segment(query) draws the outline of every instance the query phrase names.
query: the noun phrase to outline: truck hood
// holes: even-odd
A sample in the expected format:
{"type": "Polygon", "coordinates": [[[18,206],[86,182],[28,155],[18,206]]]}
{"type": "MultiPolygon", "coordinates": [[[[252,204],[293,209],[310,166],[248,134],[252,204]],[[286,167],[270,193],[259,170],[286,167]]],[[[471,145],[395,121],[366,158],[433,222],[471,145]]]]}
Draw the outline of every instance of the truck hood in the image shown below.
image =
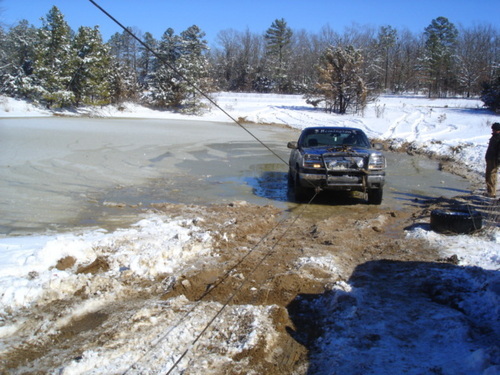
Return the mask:
{"type": "Polygon", "coordinates": [[[331,153],[347,154],[368,155],[372,153],[378,153],[378,151],[362,147],[351,146],[345,147],[340,146],[336,147],[306,147],[302,148],[303,152],[308,154],[317,155],[322,155],[326,153],[333,154],[331,153]]]}

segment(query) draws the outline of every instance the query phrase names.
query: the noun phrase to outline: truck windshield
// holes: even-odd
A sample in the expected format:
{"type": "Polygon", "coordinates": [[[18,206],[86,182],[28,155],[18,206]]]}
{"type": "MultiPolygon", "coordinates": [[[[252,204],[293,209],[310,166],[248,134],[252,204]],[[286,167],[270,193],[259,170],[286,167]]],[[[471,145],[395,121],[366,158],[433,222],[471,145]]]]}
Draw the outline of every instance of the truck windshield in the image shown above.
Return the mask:
{"type": "Polygon", "coordinates": [[[332,146],[330,147],[343,146],[354,146],[368,148],[370,145],[366,135],[361,131],[353,129],[340,129],[316,128],[304,133],[300,143],[302,147],[325,147],[332,146]]]}

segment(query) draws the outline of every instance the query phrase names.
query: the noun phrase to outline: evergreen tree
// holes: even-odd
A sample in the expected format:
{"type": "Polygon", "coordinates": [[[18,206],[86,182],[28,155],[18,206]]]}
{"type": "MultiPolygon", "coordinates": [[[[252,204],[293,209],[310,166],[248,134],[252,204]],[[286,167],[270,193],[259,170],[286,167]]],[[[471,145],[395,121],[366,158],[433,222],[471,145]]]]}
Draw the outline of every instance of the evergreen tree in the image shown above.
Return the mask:
{"type": "Polygon", "coordinates": [[[130,93],[129,88],[127,84],[127,73],[114,56],[110,56],[110,71],[107,77],[107,81],[109,85],[109,89],[110,97],[111,102],[115,104],[119,104],[128,99],[130,93]]]}
{"type": "Polygon", "coordinates": [[[208,48],[204,39],[204,33],[196,26],[191,26],[179,36],[175,34],[173,29],[169,28],[163,35],[159,44],[158,54],[161,58],[156,60],[154,73],[150,85],[149,99],[152,104],[162,107],[171,107],[188,112],[196,112],[201,106],[200,96],[198,90],[205,92],[211,91],[212,86],[209,74],[208,63],[205,53],[208,48]]]}
{"type": "Polygon", "coordinates": [[[118,97],[115,97],[115,101],[130,100],[136,100],[140,91],[139,84],[139,70],[138,66],[139,54],[139,47],[138,42],[125,30],[121,33],[114,33],[108,42],[112,56],[117,64],[115,74],[120,74],[121,78],[120,88],[118,97]]]}
{"type": "Polygon", "coordinates": [[[291,90],[290,80],[288,76],[289,61],[291,53],[290,48],[293,33],[284,19],[276,19],[264,35],[266,42],[267,61],[268,67],[271,73],[271,79],[276,83],[276,92],[290,92],[291,90]]]}
{"type": "Polygon", "coordinates": [[[71,58],[71,37],[72,33],[62,14],[55,5],[48,13],[46,19],[42,18],[43,25],[39,30],[39,42],[36,48],[36,60],[34,66],[34,73],[36,86],[31,94],[33,99],[41,101],[50,106],[62,107],[73,104],[74,98],[73,94],[69,89],[69,85],[72,79],[71,58]]]}
{"type": "Polygon", "coordinates": [[[483,89],[481,95],[481,99],[486,107],[491,110],[496,112],[500,112],[500,75],[498,75],[497,78],[490,83],[483,83],[483,89]]]}
{"type": "Polygon", "coordinates": [[[210,78],[209,63],[205,53],[208,51],[207,41],[203,39],[205,35],[195,24],[181,33],[180,44],[180,50],[181,56],[178,61],[178,69],[181,69],[181,73],[184,78],[182,82],[185,95],[182,104],[186,112],[195,112],[201,107],[201,101],[204,97],[200,92],[207,94],[213,90],[213,85],[210,78]]]}
{"type": "Polygon", "coordinates": [[[446,17],[439,17],[436,19],[432,20],[431,24],[426,28],[424,34],[426,38],[425,47],[425,57],[424,65],[428,79],[428,83],[429,97],[433,95],[441,96],[446,94],[451,85],[454,78],[453,70],[454,64],[454,56],[458,32],[455,26],[446,17]]]}
{"type": "Polygon", "coordinates": [[[155,59],[154,66],[154,70],[149,84],[150,89],[146,100],[152,104],[159,107],[180,107],[184,95],[182,91],[182,86],[180,82],[182,78],[176,73],[177,67],[177,63],[180,57],[179,37],[177,36],[172,28],[168,28],[164,33],[160,40],[157,52],[159,58],[155,59]]]}
{"type": "Polygon", "coordinates": [[[73,53],[72,65],[73,69],[72,79],[69,85],[69,89],[73,92],[75,99],[75,104],[78,105],[82,102],[88,104],[106,104],[110,102],[110,82],[107,80],[110,73],[110,59],[109,48],[103,44],[101,35],[98,27],[80,27],[72,45],[73,53]]]}
{"type": "MultiPolygon", "coordinates": [[[[146,33],[143,39],[150,48],[145,48],[126,31],[113,35],[107,44],[103,44],[97,31],[89,28],[80,29],[75,37],[57,7],[53,7],[43,21],[43,26],[38,29],[24,21],[6,31],[0,27],[0,92],[8,95],[27,98],[52,106],[65,106],[82,103],[104,103],[110,100],[115,103],[145,97],[150,104],[190,111],[198,109],[201,103],[199,93],[185,81],[183,77],[191,81],[204,92],[212,91],[215,81],[222,90],[294,93],[311,91],[310,101],[324,100],[316,96],[319,71],[315,68],[327,46],[351,46],[360,52],[364,61],[358,73],[369,90],[384,88],[397,92],[421,92],[425,88],[430,96],[457,94],[476,96],[481,94],[481,82],[493,82],[498,75],[498,29],[482,25],[459,31],[445,18],[440,17],[432,21],[423,34],[414,34],[407,30],[396,30],[389,26],[380,28],[377,36],[376,29],[352,27],[339,34],[325,26],[319,35],[310,35],[303,31],[294,34],[283,19],[275,20],[265,34],[231,31],[220,35],[222,48],[209,53],[203,34],[195,25],[178,36],[166,33],[161,41],[156,41],[150,33],[146,33]],[[157,49],[164,57],[160,60],[150,51],[157,49]]],[[[332,104],[332,110],[342,110],[341,99],[332,104]]]]}
{"type": "Polygon", "coordinates": [[[26,20],[22,20],[15,26],[11,28],[8,34],[4,34],[1,28],[2,34],[0,38],[1,47],[0,56],[2,92],[13,97],[24,95],[24,90],[29,86],[31,79],[29,78],[33,73],[33,66],[35,58],[35,47],[38,43],[37,32],[36,28],[28,23],[26,20]]]}
{"type": "Polygon", "coordinates": [[[149,47],[145,48],[144,46],[140,45],[139,49],[140,53],[138,64],[138,76],[139,84],[143,90],[148,90],[148,81],[153,71],[155,55],[150,51],[156,51],[158,42],[151,33],[147,32],[144,35],[143,42],[149,47]]]}

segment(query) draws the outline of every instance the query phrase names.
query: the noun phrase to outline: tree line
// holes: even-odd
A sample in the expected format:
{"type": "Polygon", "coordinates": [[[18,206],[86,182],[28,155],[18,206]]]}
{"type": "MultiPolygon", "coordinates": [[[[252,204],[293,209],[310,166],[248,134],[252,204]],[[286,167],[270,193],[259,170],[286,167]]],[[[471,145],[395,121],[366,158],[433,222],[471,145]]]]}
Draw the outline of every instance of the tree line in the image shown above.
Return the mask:
{"type": "Polygon", "coordinates": [[[7,30],[0,28],[0,92],[5,95],[31,100],[53,108],[86,105],[101,105],[131,101],[157,108],[167,108],[192,113],[203,110],[203,102],[200,92],[208,94],[217,91],[301,94],[312,105],[337,113],[362,110],[370,99],[381,93],[424,93],[430,97],[482,97],[486,105],[498,110],[498,93],[500,89],[500,42],[497,28],[487,25],[478,25],[471,28],[458,28],[445,17],[434,18],[421,34],[416,35],[407,30],[398,30],[390,26],[375,28],[353,26],[340,34],[325,25],[318,34],[290,28],[284,19],[276,19],[263,35],[248,31],[224,30],[218,33],[215,48],[209,48],[203,31],[195,24],[179,34],[169,27],[158,40],[149,32],[130,29],[113,35],[104,43],[98,27],[80,27],[75,33],[68,25],[59,9],[54,6],[42,20],[42,26],[38,29],[24,20],[7,30]],[[131,34],[140,38],[141,44],[131,34]]]}

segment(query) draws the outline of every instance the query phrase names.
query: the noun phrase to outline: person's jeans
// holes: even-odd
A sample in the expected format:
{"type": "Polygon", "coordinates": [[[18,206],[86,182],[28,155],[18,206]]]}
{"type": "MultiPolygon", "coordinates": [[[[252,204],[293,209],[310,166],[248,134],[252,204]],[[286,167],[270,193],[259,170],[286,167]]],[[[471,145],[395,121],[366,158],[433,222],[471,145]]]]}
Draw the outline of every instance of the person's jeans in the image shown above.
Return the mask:
{"type": "Polygon", "coordinates": [[[498,165],[495,160],[486,160],[486,171],[485,176],[487,191],[488,195],[492,197],[496,197],[497,175],[498,169],[498,165]]]}

